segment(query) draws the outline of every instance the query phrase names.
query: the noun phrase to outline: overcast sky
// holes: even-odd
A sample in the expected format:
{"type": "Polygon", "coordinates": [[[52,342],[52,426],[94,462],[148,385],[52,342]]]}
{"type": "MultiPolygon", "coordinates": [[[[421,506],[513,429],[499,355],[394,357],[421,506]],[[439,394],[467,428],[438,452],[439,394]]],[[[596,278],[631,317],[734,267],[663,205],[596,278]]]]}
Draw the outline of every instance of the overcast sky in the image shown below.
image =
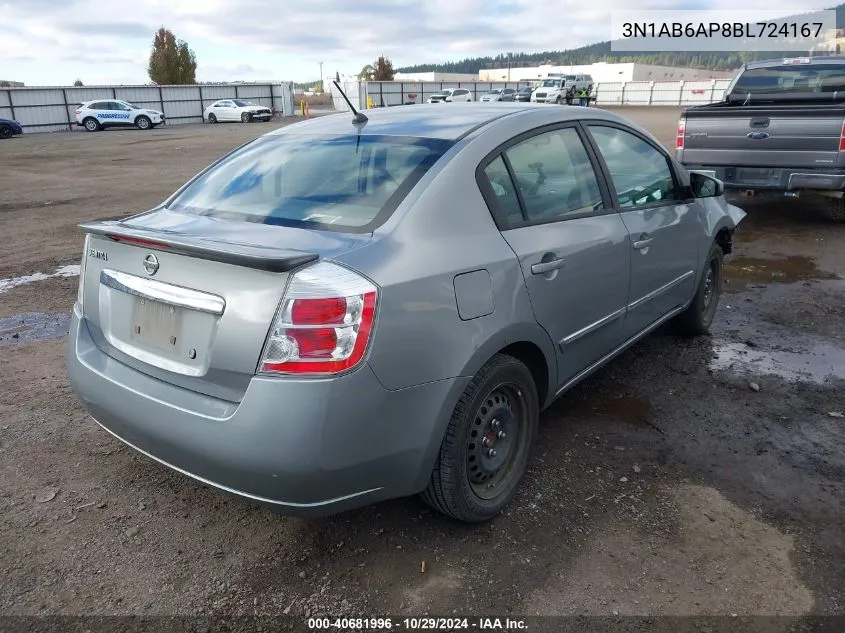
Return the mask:
{"type": "MultiPolygon", "coordinates": [[[[98,0],[0,0],[3,25],[0,37],[0,79],[22,81],[29,85],[68,85],[78,78],[88,85],[147,83],[146,64],[154,32],[162,24],[190,43],[198,58],[198,81],[250,80],[318,80],[322,60],[324,75],[354,74],[380,54],[385,54],[398,66],[445,61],[509,51],[531,52],[572,48],[610,38],[610,10],[633,7],[630,0],[126,0],[117,2],[98,0]]],[[[636,9],[738,8],[736,0],[655,0],[641,0],[636,9]]],[[[790,9],[822,8],[818,0],[796,0],[786,3],[790,9]]],[[[743,9],[765,9],[774,4],[771,0],[744,0],[743,9]]]]}

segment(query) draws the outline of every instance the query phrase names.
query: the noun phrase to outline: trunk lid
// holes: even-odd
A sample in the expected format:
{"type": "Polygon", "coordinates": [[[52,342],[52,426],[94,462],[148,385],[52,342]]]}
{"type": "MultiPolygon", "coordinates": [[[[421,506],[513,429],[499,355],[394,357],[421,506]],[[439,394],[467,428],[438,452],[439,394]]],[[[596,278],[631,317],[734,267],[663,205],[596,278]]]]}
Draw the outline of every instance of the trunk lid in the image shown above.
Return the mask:
{"type": "Polygon", "coordinates": [[[88,233],[82,292],[84,318],[95,344],[107,355],[142,372],[178,386],[232,402],[240,401],[256,369],[264,343],[291,270],[323,257],[333,257],[368,242],[371,234],[345,234],[217,219],[160,209],[122,222],[95,222],[81,226],[88,233]]]}
{"type": "Polygon", "coordinates": [[[721,104],[688,109],[685,113],[684,148],[678,152],[680,160],[685,164],[721,166],[828,168],[840,166],[840,141],[845,113],[843,106],[818,105],[748,106],[721,104]]]}

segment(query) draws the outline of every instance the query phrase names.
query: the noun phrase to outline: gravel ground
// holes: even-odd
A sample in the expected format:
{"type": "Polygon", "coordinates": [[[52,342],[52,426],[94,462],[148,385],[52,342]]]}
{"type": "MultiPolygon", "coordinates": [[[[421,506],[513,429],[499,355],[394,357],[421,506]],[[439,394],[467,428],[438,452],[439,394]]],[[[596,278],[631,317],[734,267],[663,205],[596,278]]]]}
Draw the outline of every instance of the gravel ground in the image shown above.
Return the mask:
{"type": "MultiPolygon", "coordinates": [[[[416,498],[388,502],[322,520],[288,519],[203,486],[139,456],[96,427],[77,402],[64,375],[64,337],[77,283],[75,276],[50,276],[61,266],[78,264],[82,243],[78,222],[138,212],[156,203],[216,157],[277,124],[181,126],[151,131],[33,134],[0,143],[0,233],[6,241],[0,261],[0,615],[86,615],[293,616],[291,623],[322,613],[375,615],[595,615],[606,630],[619,630],[620,616],[789,616],[845,614],[845,344],[842,327],[845,310],[845,225],[828,224],[801,201],[742,202],[748,213],[727,268],[728,283],[711,336],[691,341],[660,330],[570,392],[542,416],[537,456],[517,499],[501,517],[483,526],[463,526],[434,515],[416,498]],[[38,273],[46,278],[10,288],[7,280],[38,273]]],[[[669,107],[624,111],[672,145],[678,111],[669,107]]]]}

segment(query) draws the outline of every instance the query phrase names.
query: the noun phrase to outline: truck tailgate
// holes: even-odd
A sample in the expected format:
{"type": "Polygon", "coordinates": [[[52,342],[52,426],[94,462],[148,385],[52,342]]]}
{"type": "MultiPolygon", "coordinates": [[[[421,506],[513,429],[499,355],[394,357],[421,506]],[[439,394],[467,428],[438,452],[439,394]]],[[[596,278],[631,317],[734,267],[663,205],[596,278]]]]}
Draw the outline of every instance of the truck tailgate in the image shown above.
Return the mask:
{"type": "Polygon", "coordinates": [[[783,167],[814,169],[825,169],[839,166],[840,144],[845,116],[845,107],[828,105],[750,106],[720,104],[687,110],[684,116],[683,147],[677,149],[678,159],[685,164],[718,166],[783,167]]]}

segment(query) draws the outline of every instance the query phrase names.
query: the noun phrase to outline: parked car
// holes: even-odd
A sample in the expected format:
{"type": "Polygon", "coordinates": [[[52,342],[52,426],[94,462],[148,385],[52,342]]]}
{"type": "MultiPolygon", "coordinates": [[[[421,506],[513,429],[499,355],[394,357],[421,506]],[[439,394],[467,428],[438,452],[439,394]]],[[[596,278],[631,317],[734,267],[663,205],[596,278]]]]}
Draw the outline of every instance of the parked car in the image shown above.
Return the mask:
{"type": "Polygon", "coordinates": [[[157,110],[138,107],[127,101],[111,99],[101,99],[82,103],[75,110],[76,123],[90,132],[94,132],[110,127],[136,127],[143,130],[151,129],[166,122],[164,113],[157,110]]]}
{"type": "Polygon", "coordinates": [[[530,102],[532,93],[534,92],[535,88],[530,86],[519,88],[515,96],[515,101],[522,102],[530,102]]]}
{"type": "Polygon", "coordinates": [[[268,122],[272,117],[272,112],[270,108],[256,104],[250,101],[239,99],[223,99],[213,103],[204,110],[203,115],[204,120],[210,123],[214,123],[228,121],[237,121],[248,123],[256,120],[268,122]]]}
{"type": "Polygon", "coordinates": [[[281,514],[323,515],[417,492],[435,509],[464,522],[490,520],[513,498],[528,466],[541,412],[563,393],[667,320],[692,336],[709,330],[722,289],[722,262],[744,213],[725,201],[719,180],[683,169],[650,133],[610,111],[483,103],[471,108],[388,108],[310,120],[277,129],[225,155],[152,210],[120,220],[87,223],[79,286],[66,350],[69,382],[89,413],[105,429],[139,452],[203,483],[275,508],[281,514]]]}
{"type": "Polygon", "coordinates": [[[593,86],[593,81],[591,75],[581,74],[572,74],[558,77],[553,77],[543,80],[542,84],[533,92],[530,99],[532,102],[551,103],[561,104],[573,100],[582,89],[586,89],[589,93],[593,86]]]}
{"type": "Polygon", "coordinates": [[[447,102],[469,102],[473,101],[473,95],[471,91],[467,89],[461,88],[451,90],[444,100],[447,102]]]}
{"type": "Polygon", "coordinates": [[[510,101],[514,101],[516,90],[511,88],[506,88],[502,89],[492,89],[488,92],[482,95],[479,99],[480,102],[510,101]]]}
{"type": "Polygon", "coordinates": [[[709,171],[723,181],[726,187],[736,192],[763,193],[822,201],[829,219],[845,221],[845,93],[845,56],[831,56],[757,61],[746,64],[733,79],[720,102],[687,108],[680,117],[675,153],[679,161],[689,168],[709,171]]]}
{"type": "Polygon", "coordinates": [[[19,135],[23,133],[23,129],[21,125],[18,121],[11,119],[0,118],[0,139],[6,139],[11,138],[16,135],[19,135]]]}

